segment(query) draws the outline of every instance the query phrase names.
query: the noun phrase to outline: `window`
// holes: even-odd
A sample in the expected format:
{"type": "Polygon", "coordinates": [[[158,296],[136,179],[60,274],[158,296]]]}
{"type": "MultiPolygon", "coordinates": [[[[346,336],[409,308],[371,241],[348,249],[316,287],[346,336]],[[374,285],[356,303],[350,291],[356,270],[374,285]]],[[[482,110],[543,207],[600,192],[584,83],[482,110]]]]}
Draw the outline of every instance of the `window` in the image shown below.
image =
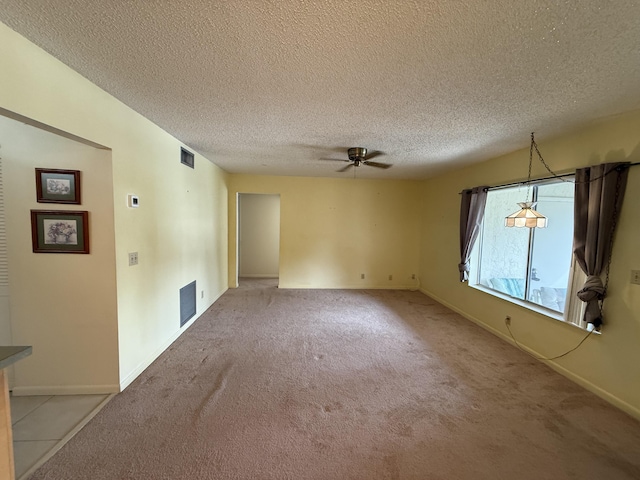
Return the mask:
{"type": "Polygon", "coordinates": [[[470,269],[469,284],[525,306],[584,327],[581,323],[582,302],[573,302],[575,285],[580,285],[585,276],[578,267],[574,268],[572,251],[573,227],[574,183],[556,182],[531,184],[532,201],[537,202],[536,210],[548,217],[548,228],[505,228],[503,218],[517,210],[517,203],[525,200],[526,187],[511,187],[495,189],[488,192],[482,229],[473,251],[470,269]]]}

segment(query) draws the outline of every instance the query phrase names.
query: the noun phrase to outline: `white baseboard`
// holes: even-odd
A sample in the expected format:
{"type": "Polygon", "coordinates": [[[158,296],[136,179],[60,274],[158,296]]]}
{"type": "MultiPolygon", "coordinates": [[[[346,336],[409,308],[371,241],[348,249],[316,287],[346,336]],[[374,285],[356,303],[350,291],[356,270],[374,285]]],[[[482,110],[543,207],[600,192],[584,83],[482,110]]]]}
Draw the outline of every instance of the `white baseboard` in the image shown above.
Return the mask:
{"type": "Polygon", "coordinates": [[[147,368],[176,340],[186,331],[187,331],[196,320],[222,296],[226,290],[226,288],[214,298],[209,305],[205,307],[197,314],[175,332],[158,348],[148,357],[140,363],[128,374],[120,381],[120,391],[123,391],[127,387],[147,368]]]}
{"type": "Polygon", "coordinates": [[[194,317],[172,335],[148,357],[137,365],[127,376],[120,380],[120,391],[122,391],[126,388],[147,368],[176,340],[198,319],[201,314],[194,317]]]}
{"type": "MultiPolygon", "coordinates": [[[[536,359],[544,363],[557,372],[574,382],[633,417],[640,420],[640,410],[634,406],[617,397],[598,386],[553,361],[536,359]]],[[[483,322],[469,313],[463,311],[436,295],[422,288],[419,291],[454,311],[493,334],[513,345],[517,347],[511,337],[483,322]]],[[[543,357],[544,355],[530,348],[520,344],[520,347],[536,357],[543,357]]]]}
{"type": "Polygon", "coordinates": [[[58,386],[30,386],[24,387],[14,386],[11,390],[13,396],[26,396],[49,395],[77,395],[100,394],[111,394],[118,393],[120,390],[119,385],[115,384],[110,385],[80,385],[58,386]]]}
{"type": "Polygon", "coordinates": [[[238,277],[241,278],[279,278],[279,274],[275,273],[277,274],[239,274],[238,277]]]}
{"type": "Polygon", "coordinates": [[[416,290],[415,285],[363,285],[319,285],[297,284],[293,283],[289,284],[284,284],[280,283],[279,288],[282,289],[333,289],[356,290],[416,290]]]}

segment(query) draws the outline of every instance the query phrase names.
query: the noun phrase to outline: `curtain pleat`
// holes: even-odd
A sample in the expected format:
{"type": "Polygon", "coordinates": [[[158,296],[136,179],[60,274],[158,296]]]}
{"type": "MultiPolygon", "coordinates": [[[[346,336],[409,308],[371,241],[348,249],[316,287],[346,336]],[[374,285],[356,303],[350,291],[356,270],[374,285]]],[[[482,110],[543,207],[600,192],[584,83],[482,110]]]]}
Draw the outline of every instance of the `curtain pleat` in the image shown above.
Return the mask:
{"type": "Polygon", "coordinates": [[[469,265],[470,256],[475,242],[478,236],[484,215],[488,186],[479,186],[471,189],[467,189],[462,192],[461,197],[460,226],[460,250],[461,258],[458,266],[461,282],[468,281],[469,265]]]}
{"type": "Polygon", "coordinates": [[[576,295],[583,301],[587,303],[584,320],[598,328],[603,322],[601,308],[606,292],[606,287],[602,282],[601,275],[607,266],[614,234],[613,227],[621,209],[627,180],[629,163],[608,163],[576,170],[575,182],[573,251],[578,264],[587,276],[584,286],[576,295]]]}

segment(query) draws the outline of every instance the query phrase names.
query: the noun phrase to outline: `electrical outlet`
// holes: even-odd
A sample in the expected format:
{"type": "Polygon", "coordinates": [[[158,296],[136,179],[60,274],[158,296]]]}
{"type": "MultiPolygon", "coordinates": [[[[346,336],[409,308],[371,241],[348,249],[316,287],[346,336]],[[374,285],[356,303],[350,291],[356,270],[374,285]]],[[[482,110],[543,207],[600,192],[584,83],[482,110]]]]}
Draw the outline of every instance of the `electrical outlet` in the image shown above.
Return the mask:
{"type": "Polygon", "coordinates": [[[365,279],[365,275],[363,272],[361,275],[361,279],[365,279]]]}
{"type": "Polygon", "coordinates": [[[389,281],[393,280],[393,276],[391,275],[388,276],[389,281]]]}
{"type": "Polygon", "coordinates": [[[631,273],[631,283],[640,285],[640,270],[632,270],[631,273]]]}
{"type": "Polygon", "coordinates": [[[129,255],[129,266],[133,266],[138,264],[138,252],[131,252],[127,255],[129,255]]]}
{"type": "Polygon", "coordinates": [[[204,298],[204,290],[202,290],[201,293],[201,298],[204,298]]]}
{"type": "Polygon", "coordinates": [[[508,328],[511,324],[511,318],[508,314],[505,318],[505,324],[508,328]]]}

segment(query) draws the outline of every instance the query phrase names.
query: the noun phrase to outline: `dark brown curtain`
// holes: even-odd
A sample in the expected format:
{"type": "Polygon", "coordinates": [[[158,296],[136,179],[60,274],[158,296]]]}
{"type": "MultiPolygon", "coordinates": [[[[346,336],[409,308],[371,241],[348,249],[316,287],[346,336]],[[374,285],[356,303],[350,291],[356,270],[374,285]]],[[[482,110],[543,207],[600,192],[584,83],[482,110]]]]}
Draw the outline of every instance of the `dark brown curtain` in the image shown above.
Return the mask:
{"type": "Polygon", "coordinates": [[[488,188],[487,185],[464,190],[461,194],[460,229],[460,248],[461,258],[458,266],[460,274],[460,281],[463,282],[468,280],[469,265],[470,255],[474,244],[478,236],[484,215],[488,188]]]}
{"type": "Polygon", "coordinates": [[[601,308],[606,292],[606,286],[602,283],[601,274],[606,271],[612,246],[614,229],[622,205],[628,174],[629,163],[608,163],[576,170],[575,182],[574,229],[573,251],[577,262],[587,276],[584,286],[577,294],[580,299],[587,303],[584,320],[598,328],[603,322],[601,308]]]}

